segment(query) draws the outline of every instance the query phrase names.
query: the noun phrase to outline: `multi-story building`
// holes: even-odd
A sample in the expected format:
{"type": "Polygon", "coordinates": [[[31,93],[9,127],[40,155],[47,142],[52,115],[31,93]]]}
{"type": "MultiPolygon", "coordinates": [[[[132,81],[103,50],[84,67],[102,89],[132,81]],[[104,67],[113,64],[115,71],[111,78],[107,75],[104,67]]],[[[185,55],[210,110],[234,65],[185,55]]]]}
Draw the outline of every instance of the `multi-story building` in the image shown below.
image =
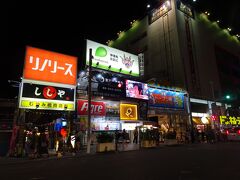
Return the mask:
{"type": "Polygon", "coordinates": [[[10,145],[11,135],[12,137],[13,126],[15,115],[16,106],[17,102],[15,99],[0,99],[0,156],[4,156],[7,155],[10,145]]]}
{"type": "Polygon", "coordinates": [[[187,90],[192,98],[196,98],[203,99],[205,103],[201,103],[195,99],[191,102],[192,110],[204,113],[211,113],[211,103],[215,101],[221,101],[226,94],[231,93],[236,95],[239,91],[240,76],[239,72],[240,54],[240,45],[238,36],[232,36],[229,29],[220,29],[218,22],[211,22],[208,18],[209,13],[197,13],[189,6],[183,3],[179,0],[169,0],[160,4],[150,11],[146,16],[139,20],[132,22],[129,30],[118,33],[119,37],[113,41],[108,41],[109,46],[121,49],[136,54],[144,53],[144,80],[154,79],[162,86],[180,87],[187,90]]]}

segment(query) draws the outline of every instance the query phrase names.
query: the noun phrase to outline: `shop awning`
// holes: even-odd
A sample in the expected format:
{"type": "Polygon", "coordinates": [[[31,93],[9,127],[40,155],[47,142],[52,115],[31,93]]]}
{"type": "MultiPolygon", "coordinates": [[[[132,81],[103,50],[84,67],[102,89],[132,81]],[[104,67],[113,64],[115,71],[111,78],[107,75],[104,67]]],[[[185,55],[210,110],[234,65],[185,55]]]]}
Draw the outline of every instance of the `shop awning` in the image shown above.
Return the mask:
{"type": "Polygon", "coordinates": [[[205,122],[203,122],[201,118],[203,117],[192,117],[192,119],[194,123],[194,124],[199,125],[210,124],[210,119],[207,117],[205,117],[205,122]]]}

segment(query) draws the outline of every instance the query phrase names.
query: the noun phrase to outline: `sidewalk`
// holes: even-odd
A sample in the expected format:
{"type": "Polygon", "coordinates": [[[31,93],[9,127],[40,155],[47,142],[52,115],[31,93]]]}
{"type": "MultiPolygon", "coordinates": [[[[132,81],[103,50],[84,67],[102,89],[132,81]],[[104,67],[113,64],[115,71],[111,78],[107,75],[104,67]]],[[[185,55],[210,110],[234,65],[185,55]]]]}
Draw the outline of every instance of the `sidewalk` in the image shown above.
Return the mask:
{"type": "MultiPolygon", "coordinates": [[[[78,152],[74,154],[74,153],[69,152],[65,152],[61,157],[57,156],[57,154],[50,154],[50,156],[49,157],[45,156],[37,158],[23,157],[0,157],[0,166],[3,165],[9,164],[22,163],[38,161],[52,160],[65,158],[74,157],[79,157],[93,155],[102,154],[105,152],[101,153],[97,153],[96,150],[96,144],[92,144],[91,147],[90,154],[87,154],[87,152],[86,148],[82,149],[78,152]]],[[[146,148],[141,148],[139,144],[135,144],[131,143],[127,144],[123,147],[123,144],[119,143],[121,144],[118,144],[118,148],[117,151],[113,151],[112,153],[119,152],[125,152],[132,151],[143,150],[146,148]]],[[[173,146],[171,147],[181,146],[185,146],[190,144],[175,144],[169,145],[162,143],[160,143],[159,146],[153,148],[159,149],[158,148],[168,147],[173,146]]]]}

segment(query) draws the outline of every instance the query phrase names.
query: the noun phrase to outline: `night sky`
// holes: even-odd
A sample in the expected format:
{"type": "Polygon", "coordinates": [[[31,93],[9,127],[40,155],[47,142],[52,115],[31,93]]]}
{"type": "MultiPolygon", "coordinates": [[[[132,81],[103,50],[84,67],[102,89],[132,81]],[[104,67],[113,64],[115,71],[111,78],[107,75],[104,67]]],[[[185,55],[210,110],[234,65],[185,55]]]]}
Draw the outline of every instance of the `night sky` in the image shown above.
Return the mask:
{"type": "MultiPolygon", "coordinates": [[[[84,39],[90,39],[100,43],[104,43],[109,39],[115,39],[119,30],[127,30],[132,20],[142,18],[146,13],[146,5],[149,3],[153,4],[159,2],[156,0],[125,0],[115,1],[111,0],[93,1],[79,1],[66,0],[68,1],[43,0],[39,1],[24,1],[11,0],[4,11],[4,17],[3,26],[4,32],[2,36],[3,53],[1,53],[1,85],[0,97],[5,98],[12,98],[17,96],[17,88],[11,87],[7,81],[9,79],[18,81],[22,75],[25,47],[27,45],[61,53],[79,57],[79,68],[83,68],[82,65],[83,57],[84,39]]],[[[204,11],[207,10],[211,12],[211,18],[216,19],[220,19],[223,27],[231,26],[234,33],[240,34],[240,5],[238,0],[225,1],[211,0],[197,0],[197,2],[193,2],[185,0],[184,2],[190,2],[198,10],[204,11]]]]}

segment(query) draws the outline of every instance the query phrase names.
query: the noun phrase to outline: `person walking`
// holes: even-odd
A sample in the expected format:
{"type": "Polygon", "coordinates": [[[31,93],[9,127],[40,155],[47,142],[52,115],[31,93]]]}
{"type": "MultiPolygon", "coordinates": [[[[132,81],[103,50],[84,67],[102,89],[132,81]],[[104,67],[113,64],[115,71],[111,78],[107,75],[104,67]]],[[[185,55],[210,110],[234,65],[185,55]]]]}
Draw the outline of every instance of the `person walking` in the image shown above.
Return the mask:
{"type": "Polygon", "coordinates": [[[137,127],[136,127],[133,133],[134,133],[134,136],[133,143],[136,143],[137,145],[138,141],[138,131],[137,127]]]}

